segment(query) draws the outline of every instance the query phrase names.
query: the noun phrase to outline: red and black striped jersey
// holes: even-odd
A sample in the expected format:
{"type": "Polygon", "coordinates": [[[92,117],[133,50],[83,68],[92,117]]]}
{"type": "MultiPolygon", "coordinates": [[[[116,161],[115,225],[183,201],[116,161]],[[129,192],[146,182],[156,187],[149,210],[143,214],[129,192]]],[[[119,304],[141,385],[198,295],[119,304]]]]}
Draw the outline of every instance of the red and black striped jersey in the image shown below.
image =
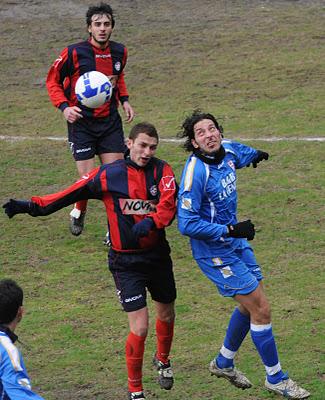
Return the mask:
{"type": "Polygon", "coordinates": [[[128,158],[110,164],[106,164],[93,170],[65,190],[53,194],[42,196],[35,196],[31,198],[32,204],[29,214],[33,216],[48,215],[79,200],[88,199],[101,199],[105,204],[112,245],[112,249],[118,252],[135,252],[144,251],[159,246],[166,247],[165,227],[171,224],[175,216],[176,206],[177,186],[172,168],[166,162],[156,158],[152,158],[145,168],[139,167],[128,158]],[[132,230],[133,225],[147,217],[153,218],[154,227],[147,236],[136,240],[132,230]]]}
{"type": "Polygon", "coordinates": [[[92,45],[89,40],[66,47],[52,65],[48,73],[46,84],[51,102],[62,111],[67,107],[77,105],[82,109],[83,116],[90,117],[105,117],[117,111],[118,104],[128,100],[128,93],[124,77],[124,70],[127,60],[127,50],[124,45],[113,41],[109,41],[108,47],[103,50],[92,45]],[[78,103],[74,88],[77,80],[82,74],[95,70],[101,72],[110,77],[114,87],[113,93],[110,101],[95,109],[90,109],[78,103]]]}

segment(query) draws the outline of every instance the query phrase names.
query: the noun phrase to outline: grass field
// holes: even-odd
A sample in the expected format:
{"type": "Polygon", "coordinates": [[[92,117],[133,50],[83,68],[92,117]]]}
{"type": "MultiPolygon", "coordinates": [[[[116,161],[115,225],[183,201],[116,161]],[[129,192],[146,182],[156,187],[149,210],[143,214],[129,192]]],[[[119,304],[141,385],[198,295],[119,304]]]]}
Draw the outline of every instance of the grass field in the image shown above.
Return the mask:
{"type": "MultiPolygon", "coordinates": [[[[265,286],[273,309],[273,324],[283,368],[312,393],[312,400],[325,399],[324,314],[325,142],[282,141],[278,142],[260,142],[253,139],[264,137],[325,137],[323,111],[325,102],[323,86],[324,35],[323,26],[325,10],[323,1],[159,1],[127,0],[110,2],[117,11],[115,39],[126,43],[129,49],[127,80],[132,103],[138,114],[137,121],[145,119],[155,123],[164,137],[174,137],[186,113],[197,107],[213,112],[222,119],[227,138],[243,137],[246,143],[269,152],[271,160],[260,164],[256,170],[248,168],[239,172],[239,219],[251,218],[258,227],[253,245],[266,277],[265,286]]],[[[99,202],[91,201],[85,231],[78,239],[68,233],[68,209],[44,218],[17,216],[10,221],[0,212],[0,276],[16,279],[25,289],[26,316],[17,331],[23,343],[22,350],[35,389],[48,400],[125,399],[126,385],[124,342],[128,331],[126,316],[121,310],[115,294],[114,284],[106,265],[106,251],[101,241],[105,232],[104,209],[99,202]]],[[[1,140],[1,204],[11,197],[22,198],[58,191],[76,179],[76,170],[65,141],[46,141],[47,136],[65,137],[65,125],[60,114],[50,105],[44,85],[47,68],[64,46],[85,37],[83,23],[88,1],[28,1],[22,6],[17,2],[2,0],[0,14],[0,33],[7,47],[1,49],[0,136],[30,136],[30,140],[19,141],[1,140]]],[[[150,363],[154,347],[154,333],[152,328],[147,340],[144,370],[144,383],[148,399],[262,400],[277,398],[263,389],[264,370],[248,336],[238,355],[237,364],[250,378],[255,387],[243,392],[209,375],[207,365],[221,345],[233,303],[220,297],[214,288],[200,272],[191,257],[187,239],[178,234],[175,223],[168,230],[178,287],[177,318],[172,358],[176,377],[175,387],[169,393],[158,389],[150,363]]],[[[158,155],[169,161],[179,178],[186,156],[179,145],[162,143],[158,155]]]]}

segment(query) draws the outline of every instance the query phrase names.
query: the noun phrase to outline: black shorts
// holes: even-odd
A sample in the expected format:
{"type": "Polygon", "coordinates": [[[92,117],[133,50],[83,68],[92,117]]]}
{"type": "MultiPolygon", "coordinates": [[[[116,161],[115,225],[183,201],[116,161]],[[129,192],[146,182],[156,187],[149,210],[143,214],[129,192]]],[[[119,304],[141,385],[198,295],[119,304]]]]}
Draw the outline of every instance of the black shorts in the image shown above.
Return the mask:
{"type": "Polygon", "coordinates": [[[99,155],[105,153],[124,153],[126,149],[124,138],[123,128],[121,118],[118,113],[116,113],[104,118],[81,118],[72,124],[68,122],[68,137],[70,148],[74,158],[76,161],[92,159],[96,154],[99,155]]]}
{"type": "Polygon", "coordinates": [[[176,298],[176,289],[173,271],[172,260],[168,254],[163,256],[154,251],[138,254],[117,253],[111,250],[109,257],[109,267],[114,279],[119,300],[123,308],[127,312],[136,311],[146,306],[146,288],[150,292],[151,298],[155,301],[166,304],[172,303],[176,298]]]}

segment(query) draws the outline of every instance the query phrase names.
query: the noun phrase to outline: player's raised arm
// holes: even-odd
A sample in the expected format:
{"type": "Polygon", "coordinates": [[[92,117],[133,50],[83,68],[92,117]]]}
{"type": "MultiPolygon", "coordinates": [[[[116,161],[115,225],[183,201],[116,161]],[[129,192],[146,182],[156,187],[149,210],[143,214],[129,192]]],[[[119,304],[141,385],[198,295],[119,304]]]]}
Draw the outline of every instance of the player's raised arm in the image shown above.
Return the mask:
{"type": "Polygon", "coordinates": [[[80,179],[72,185],[62,191],[56,193],[43,196],[34,196],[29,200],[21,200],[11,199],[3,205],[4,210],[10,219],[17,214],[21,214],[26,213],[34,217],[39,216],[43,216],[51,214],[61,209],[78,201],[86,199],[101,199],[102,196],[99,176],[97,177],[99,171],[99,167],[80,179]]]}

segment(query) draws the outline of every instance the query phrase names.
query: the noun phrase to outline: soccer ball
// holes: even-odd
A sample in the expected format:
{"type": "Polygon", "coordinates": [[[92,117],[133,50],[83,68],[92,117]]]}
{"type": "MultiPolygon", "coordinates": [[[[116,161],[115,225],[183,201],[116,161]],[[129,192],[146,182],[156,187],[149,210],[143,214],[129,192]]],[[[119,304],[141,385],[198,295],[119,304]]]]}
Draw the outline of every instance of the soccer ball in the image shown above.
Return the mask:
{"type": "Polygon", "coordinates": [[[113,88],[112,84],[109,79],[106,75],[100,72],[96,71],[91,71],[85,73],[79,77],[76,83],[75,87],[75,91],[78,101],[83,105],[90,108],[96,108],[102,105],[110,99],[112,94],[113,88]]]}

